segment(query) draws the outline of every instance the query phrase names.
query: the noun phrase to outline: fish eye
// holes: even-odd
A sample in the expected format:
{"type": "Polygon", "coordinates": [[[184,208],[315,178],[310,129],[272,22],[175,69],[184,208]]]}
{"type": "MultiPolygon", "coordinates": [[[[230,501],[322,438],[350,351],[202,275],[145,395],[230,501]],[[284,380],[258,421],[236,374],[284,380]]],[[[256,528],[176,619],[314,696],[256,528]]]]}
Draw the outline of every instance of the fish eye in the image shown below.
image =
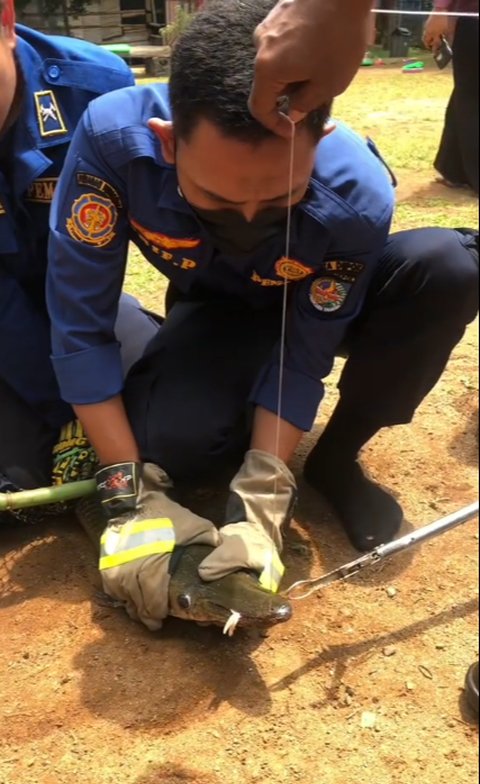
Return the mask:
{"type": "Polygon", "coordinates": [[[178,603],[181,609],[188,610],[191,608],[191,597],[187,594],[183,594],[178,597],[178,603]]]}

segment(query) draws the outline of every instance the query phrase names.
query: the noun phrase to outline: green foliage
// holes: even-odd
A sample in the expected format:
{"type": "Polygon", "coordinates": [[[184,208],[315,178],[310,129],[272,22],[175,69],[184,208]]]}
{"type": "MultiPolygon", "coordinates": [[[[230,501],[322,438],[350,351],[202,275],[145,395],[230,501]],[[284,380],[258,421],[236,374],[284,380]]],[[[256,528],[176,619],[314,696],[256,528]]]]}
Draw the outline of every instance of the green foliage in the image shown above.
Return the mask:
{"type": "Polygon", "coordinates": [[[186,6],[182,5],[178,9],[175,21],[162,29],[162,37],[164,45],[173,47],[178,39],[187,28],[193,18],[193,14],[186,6]]]}

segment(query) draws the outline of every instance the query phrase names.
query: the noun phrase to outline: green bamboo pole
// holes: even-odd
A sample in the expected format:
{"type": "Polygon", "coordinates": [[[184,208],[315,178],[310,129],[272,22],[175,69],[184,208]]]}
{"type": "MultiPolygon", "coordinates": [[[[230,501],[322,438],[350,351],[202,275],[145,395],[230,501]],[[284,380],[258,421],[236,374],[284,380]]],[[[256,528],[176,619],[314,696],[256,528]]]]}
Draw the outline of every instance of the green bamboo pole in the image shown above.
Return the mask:
{"type": "Polygon", "coordinates": [[[20,509],[58,503],[63,503],[79,499],[94,494],[96,490],[96,483],[94,479],[90,479],[61,485],[16,492],[12,493],[0,493],[0,511],[6,511],[14,509],[20,509]]]}

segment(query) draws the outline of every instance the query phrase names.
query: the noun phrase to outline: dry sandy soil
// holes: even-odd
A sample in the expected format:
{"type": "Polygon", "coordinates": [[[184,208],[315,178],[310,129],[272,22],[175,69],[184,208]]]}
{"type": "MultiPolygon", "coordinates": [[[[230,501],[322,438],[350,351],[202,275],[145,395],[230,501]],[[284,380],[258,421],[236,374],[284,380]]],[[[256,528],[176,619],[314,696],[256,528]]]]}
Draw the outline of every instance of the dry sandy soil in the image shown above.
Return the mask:
{"type": "MultiPolygon", "coordinates": [[[[121,611],[99,606],[93,599],[97,579],[94,554],[84,534],[72,520],[39,528],[2,532],[0,544],[0,784],[273,784],[284,782],[319,784],[468,784],[477,778],[477,729],[461,698],[466,667],[478,656],[478,528],[474,521],[365,574],[295,605],[294,619],[264,636],[239,632],[231,641],[217,630],[169,620],[160,634],[152,634],[128,620],[121,611]]],[[[365,449],[364,462],[372,474],[393,491],[404,506],[408,524],[417,527],[471,503],[477,496],[477,360],[478,342],[477,325],[472,325],[454,354],[444,378],[419,411],[413,425],[383,432],[365,449]]],[[[326,571],[354,557],[331,512],[300,480],[300,467],[309,445],[306,441],[296,462],[302,500],[285,549],[289,580],[326,571]]],[[[446,195],[429,191],[430,174],[407,175],[402,182],[400,210],[410,208],[419,187],[427,189],[427,198],[444,199],[446,195]]],[[[329,381],[327,398],[310,444],[323,426],[336,399],[335,374],[329,381]]],[[[452,195],[452,212],[475,214],[473,201],[452,195]]],[[[219,500],[199,496],[191,501],[203,512],[219,500]]]]}

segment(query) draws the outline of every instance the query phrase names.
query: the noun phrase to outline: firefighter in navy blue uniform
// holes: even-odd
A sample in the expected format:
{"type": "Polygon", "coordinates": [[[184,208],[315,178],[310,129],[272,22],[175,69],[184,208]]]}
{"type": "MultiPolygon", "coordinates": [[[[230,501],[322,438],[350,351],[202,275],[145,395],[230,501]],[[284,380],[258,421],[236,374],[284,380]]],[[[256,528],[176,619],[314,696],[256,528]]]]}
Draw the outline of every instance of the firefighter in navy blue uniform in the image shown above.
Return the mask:
{"type": "Polygon", "coordinates": [[[106,591],[124,600],[150,557],[146,540],[138,557],[127,543],[116,549],[122,519],[143,517],[135,489],[144,464],[160,466],[163,479],[158,485],[158,519],[162,518],[163,481],[211,477],[230,461],[242,464],[233,480],[221,542],[199,567],[202,579],[211,580],[241,568],[253,569],[272,591],[281,578],[281,529],[291,516],[297,485],[287,465],[304,432],[311,429],[335,355],[345,346],[350,354],[340,383],[341,401],[305,466],[306,479],[330,500],[352,543],[362,551],[396,536],[403,514],[396,500],[366,477],[357,460],[359,449],[379,428],[408,420],[441,374],[451,352],[477,308],[474,232],[427,230],[388,237],[393,207],[393,185],[375,151],[346,127],[327,123],[330,106],[321,107],[297,126],[292,190],[293,214],[288,258],[285,253],[289,141],[272,135],[253,120],[246,109],[254,58],[251,34],[273,1],[230,1],[212,5],[193,22],[174,50],[170,85],[128,89],[93,101],[77,129],[52,207],[47,297],[53,328],[53,362],[63,397],[75,408],[103,467],[97,478],[101,496],[115,483],[128,507],[116,514],[108,492],[104,499],[109,516],[116,521],[103,575],[106,591]],[[124,383],[112,325],[131,239],[159,272],[170,280],[167,320],[124,383]],[[285,288],[288,304],[285,353],[280,353],[280,319],[285,288]]]}
{"type": "MultiPolygon", "coordinates": [[[[131,71],[119,58],[91,44],[61,37],[49,37],[22,26],[14,27],[13,3],[1,0],[2,23],[0,34],[1,79],[0,92],[0,457],[0,492],[17,487],[33,487],[50,482],[52,444],[61,426],[72,417],[72,409],[61,399],[51,364],[50,329],[44,293],[47,258],[48,217],[54,190],[76,125],[89,101],[101,94],[134,84],[131,71]]],[[[127,313],[129,324],[147,321],[134,302],[125,298],[120,310],[127,313]]]]}

